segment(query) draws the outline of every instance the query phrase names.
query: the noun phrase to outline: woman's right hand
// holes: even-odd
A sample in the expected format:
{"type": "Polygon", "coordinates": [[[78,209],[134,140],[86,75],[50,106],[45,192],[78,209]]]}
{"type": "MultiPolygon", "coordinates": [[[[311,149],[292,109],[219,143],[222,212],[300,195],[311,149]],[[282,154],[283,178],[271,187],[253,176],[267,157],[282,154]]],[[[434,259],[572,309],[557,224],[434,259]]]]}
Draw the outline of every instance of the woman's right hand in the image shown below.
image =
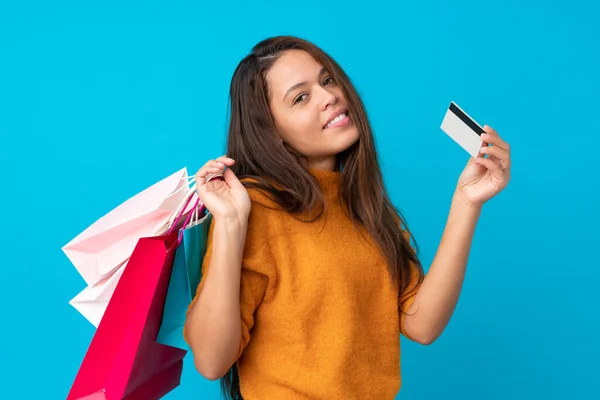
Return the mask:
{"type": "Polygon", "coordinates": [[[230,219],[234,218],[241,222],[247,220],[250,213],[250,198],[246,189],[235,175],[229,168],[224,169],[233,165],[236,162],[227,156],[222,156],[214,160],[208,161],[196,174],[196,191],[200,200],[213,215],[217,219],[230,219]],[[213,174],[223,174],[223,180],[217,179],[210,179],[213,174]]]}

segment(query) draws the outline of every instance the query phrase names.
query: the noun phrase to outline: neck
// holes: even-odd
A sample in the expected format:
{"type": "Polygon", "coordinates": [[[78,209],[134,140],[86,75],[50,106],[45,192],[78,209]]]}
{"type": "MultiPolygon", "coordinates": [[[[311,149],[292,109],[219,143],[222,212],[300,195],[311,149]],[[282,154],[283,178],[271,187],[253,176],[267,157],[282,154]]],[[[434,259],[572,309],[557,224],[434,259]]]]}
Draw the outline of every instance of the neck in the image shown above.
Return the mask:
{"type": "Polygon", "coordinates": [[[308,164],[308,169],[314,170],[318,170],[327,171],[331,172],[336,170],[336,164],[337,156],[330,156],[324,159],[316,160],[310,160],[308,164]]]}

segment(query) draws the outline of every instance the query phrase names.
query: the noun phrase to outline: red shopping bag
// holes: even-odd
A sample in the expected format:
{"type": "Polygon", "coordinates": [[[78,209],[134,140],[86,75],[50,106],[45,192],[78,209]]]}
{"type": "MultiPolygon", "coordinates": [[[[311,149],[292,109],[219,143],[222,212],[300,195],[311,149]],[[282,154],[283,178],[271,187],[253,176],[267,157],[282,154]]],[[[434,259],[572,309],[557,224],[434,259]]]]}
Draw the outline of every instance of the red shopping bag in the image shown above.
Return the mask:
{"type": "Polygon", "coordinates": [[[179,385],[185,351],[177,348],[158,344],[156,340],[159,329],[175,252],[178,242],[178,233],[174,232],[167,235],[139,239],[89,347],[66,400],[84,399],[89,400],[142,400],[159,399],[179,385]]]}

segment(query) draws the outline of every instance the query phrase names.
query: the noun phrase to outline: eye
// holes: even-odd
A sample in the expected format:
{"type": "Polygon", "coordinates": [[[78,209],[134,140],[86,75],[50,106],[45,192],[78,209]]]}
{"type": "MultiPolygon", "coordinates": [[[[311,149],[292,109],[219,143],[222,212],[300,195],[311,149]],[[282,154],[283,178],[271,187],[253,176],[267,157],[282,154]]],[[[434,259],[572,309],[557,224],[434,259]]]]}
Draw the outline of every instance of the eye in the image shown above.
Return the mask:
{"type": "Polygon", "coordinates": [[[293,104],[295,104],[299,102],[304,100],[303,96],[308,96],[308,94],[304,93],[300,95],[294,99],[293,104]]]}
{"type": "Polygon", "coordinates": [[[329,83],[334,83],[334,81],[332,77],[328,77],[323,81],[323,85],[327,85],[329,83]]]}

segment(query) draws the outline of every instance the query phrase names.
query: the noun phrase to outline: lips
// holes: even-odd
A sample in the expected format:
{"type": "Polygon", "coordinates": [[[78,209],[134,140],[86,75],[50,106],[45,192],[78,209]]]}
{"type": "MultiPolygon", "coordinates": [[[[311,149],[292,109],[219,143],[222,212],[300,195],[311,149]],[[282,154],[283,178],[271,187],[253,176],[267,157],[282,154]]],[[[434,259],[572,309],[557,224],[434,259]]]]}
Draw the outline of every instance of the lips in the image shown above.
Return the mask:
{"type": "Polygon", "coordinates": [[[329,123],[335,119],[337,117],[342,114],[346,114],[347,116],[348,110],[345,108],[343,108],[331,114],[325,125],[324,124],[323,129],[325,129],[329,123]]]}

